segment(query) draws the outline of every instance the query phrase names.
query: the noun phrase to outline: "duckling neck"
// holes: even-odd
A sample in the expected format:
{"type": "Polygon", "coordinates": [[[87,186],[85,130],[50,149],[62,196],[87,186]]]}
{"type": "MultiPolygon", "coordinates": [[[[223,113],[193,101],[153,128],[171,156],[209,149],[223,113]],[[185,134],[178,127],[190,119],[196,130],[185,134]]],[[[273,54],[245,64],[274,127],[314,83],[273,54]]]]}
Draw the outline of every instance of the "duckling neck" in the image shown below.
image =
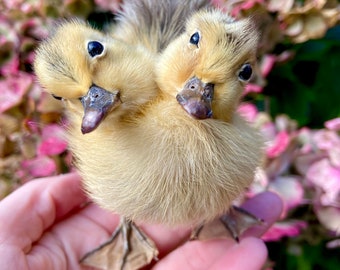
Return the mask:
{"type": "Polygon", "coordinates": [[[159,98],[148,107],[147,113],[144,114],[147,121],[151,122],[157,125],[161,128],[172,130],[178,127],[188,126],[186,127],[190,129],[190,126],[194,126],[201,121],[199,121],[188,114],[179,104],[174,96],[164,93],[159,96],[159,98]]]}

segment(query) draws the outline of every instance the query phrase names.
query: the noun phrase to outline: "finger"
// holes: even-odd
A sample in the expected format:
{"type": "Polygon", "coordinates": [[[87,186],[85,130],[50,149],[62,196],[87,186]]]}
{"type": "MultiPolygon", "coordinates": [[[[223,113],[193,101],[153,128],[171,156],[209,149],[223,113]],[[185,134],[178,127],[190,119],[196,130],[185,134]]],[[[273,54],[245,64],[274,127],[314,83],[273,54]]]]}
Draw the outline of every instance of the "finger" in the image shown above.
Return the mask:
{"type": "Polygon", "coordinates": [[[237,243],[230,239],[217,239],[205,241],[194,241],[188,242],[179,248],[169,254],[156,264],[154,268],[155,270],[160,269],[164,270],[169,269],[193,269],[197,270],[204,269],[260,269],[266,260],[267,252],[265,245],[260,239],[252,238],[247,238],[237,243]],[[252,267],[246,267],[250,265],[252,267]]]}
{"type": "Polygon", "coordinates": [[[268,254],[267,248],[262,240],[257,238],[251,237],[247,238],[243,239],[238,243],[234,243],[234,245],[226,251],[226,253],[215,261],[209,269],[214,270],[230,269],[237,270],[261,270],[266,261],[268,254]]]}
{"type": "Polygon", "coordinates": [[[2,242],[16,245],[25,250],[30,248],[31,243],[39,239],[43,232],[54,223],[56,219],[60,219],[74,209],[79,207],[80,204],[86,201],[86,197],[82,190],[79,175],[74,173],[41,179],[35,180],[29,182],[11,194],[0,202],[0,220],[6,221],[0,223],[0,242],[2,242]]]}
{"type": "Polygon", "coordinates": [[[277,221],[282,213],[283,205],[282,201],[279,196],[274,193],[270,192],[263,192],[254,197],[247,201],[242,205],[242,208],[249,212],[253,214],[257,217],[262,219],[264,221],[263,224],[254,226],[246,231],[242,236],[243,237],[254,236],[259,237],[263,235],[275,221],[277,221]]]}
{"type": "MultiPolygon", "coordinates": [[[[241,237],[255,236],[260,237],[279,217],[282,211],[282,201],[276,194],[269,192],[263,192],[245,202],[241,207],[265,221],[260,226],[255,226],[245,232],[241,237]]],[[[160,257],[176,248],[188,240],[192,228],[188,227],[174,228],[169,228],[159,225],[145,226],[141,225],[145,232],[156,244],[160,253],[159,257],[160,257]]],[[[227,230],[222,226],[222,238],[229,234],[227,230]]]]}
{"type": "Polygon", "coordinates": [[[80,269],[79,261],[87,252],[91,251],[108,240],[117,225],[119,221],[119,216],[103,209],[94,204],[90,204],[76,213],[76,214],[68,217],[55,225],[39,240],[39,244],[34,246],[27,255],[27,261],[31,269],[60,269],[60,265],[64,262],[68,269],[80,269]]]}
{"type": "Polygon", "coordinates": [[[157,263],[153,269],[160,269],[164,270],[169,269],[208,269],[213,263],[213,261],[222,256],[231,245],[231,241],[227,240],[215,239],[214,240],[204,241],[193,241],[187,242],[182,246],[176,249],[170,253],[157,263]]]}

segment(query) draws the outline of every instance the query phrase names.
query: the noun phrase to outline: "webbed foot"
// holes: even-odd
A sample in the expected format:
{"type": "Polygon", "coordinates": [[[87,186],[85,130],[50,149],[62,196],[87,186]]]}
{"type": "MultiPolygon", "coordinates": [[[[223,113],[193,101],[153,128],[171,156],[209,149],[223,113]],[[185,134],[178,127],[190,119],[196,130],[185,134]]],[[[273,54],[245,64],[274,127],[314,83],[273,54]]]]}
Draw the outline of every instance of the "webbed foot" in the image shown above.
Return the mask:
{"type": "Polygon", "coordinates": [[[228,213],[208,223],[205,223],[194,229],[191,235],[191,240],[202,240],[216,238],[224,237],[231,235],[233,239],[238,242],[241,234],[249,228],[255,225],[259,225],[263,224],[263,220],[255,216],[244,209],[239,207],[233,206],[228,213]]]}
{"type": "Polygon", "coordinates": [[[158,251],[153,241],[144,234],[134,223],[123,218],[117,228],[112,235],[110,239],[95,249],[85,254],[81,260],[82,264],[102,269],[123,270],[135,270],[149,264],[153,259],[157,260],[158,251]]]}

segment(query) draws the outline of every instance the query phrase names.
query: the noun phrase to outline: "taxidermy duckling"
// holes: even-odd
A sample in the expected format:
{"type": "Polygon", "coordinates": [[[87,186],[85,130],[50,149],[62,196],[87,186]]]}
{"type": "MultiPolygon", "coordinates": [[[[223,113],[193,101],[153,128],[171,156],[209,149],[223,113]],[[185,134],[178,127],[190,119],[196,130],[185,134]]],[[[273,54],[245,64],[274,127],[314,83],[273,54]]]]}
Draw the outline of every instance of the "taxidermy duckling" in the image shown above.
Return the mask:
{"type": "MultiPolygon", "coordinates": [[[[262,155],[262,138],[235,113],[243,82],[249,79],[255,52],[257,36],[248,20],[236,22],[220,11],[203,11],[194,15],[187,23],[185,32],[168,46],[158,60],[142,48],[128,46],[99,33],[81,24],[73,22],[62,25],[50,39],[43,43],[37,53],[35,69],[41,84],[51,93],[65,100],[66,113],[70,120],[68,140],[76,159],[77,166],[84,180],[85,187],[92,199],[101,206],[123,216],[121,224],[113,235],[111,241],[99,248],[106,248],[109,243],[120,257],[117,261],[107,260],[101,266],[114,269],[137,269],[150,262],[157,254],[156,246],[138,228],[133,222],[160,223],[170,226],[187,225],[196,227],[226,213],[231,206],[233,200],[238,197],[251,182],[262,155]],[[155,84],[155,77],[152,66],[156,62],[160,63],[156,65],[158,89],[155,84]],[[123,238],[124,247],[118,245],[123,238]]],[[[99,267],[99,262],[90,261],[93,253],[88,253],[82,262],[99,267]]]]}
{"type": "Polygon", "coordinates": [[[193,0],[185,2],[185,4],[180,0],[164,0],[160,1],[150,0],[127,0],[122,3],[121,9],[117,16],[117,23],[113,25],[110,31],[113,37],[134,45],[142,45],[151,51],[155,53],[161,52],[171,42],[183,32],[184,30],[186,19],[190,17],[192,13],[211,6],[210,0],[193,0]]]}

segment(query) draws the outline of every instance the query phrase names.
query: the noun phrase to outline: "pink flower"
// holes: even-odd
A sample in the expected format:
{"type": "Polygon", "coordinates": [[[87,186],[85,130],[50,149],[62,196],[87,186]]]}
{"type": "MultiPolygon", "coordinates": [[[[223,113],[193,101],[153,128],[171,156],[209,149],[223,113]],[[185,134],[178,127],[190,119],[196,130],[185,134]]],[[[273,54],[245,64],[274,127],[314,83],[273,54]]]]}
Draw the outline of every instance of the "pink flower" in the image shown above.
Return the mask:
{"type": "Polygon", "coordinates": [[[64,137],[65,137],[64,130],[59,126],[55,124],[53,124],[44,127],[42,133],[42,140],[39,146],[38,145],[38,150],[37,152],[38,156],[43,155],[56,155],[60,154],[65,151],[67,147],[67,143],[64,137]]]}
{"type": "Polygon", "coordinates": [[[13,55],[12,58],[1,66],[0,67],[0,74],[5,77],[13,76],[17,76],[20,72],[19,70],[20,64],[20,60],[18,55],[13,55]]]}
{"type": "Polygon", "coordinates": [[[329,157],[331,164],[339,169],[340,169],[340,145],[336,145],[338,146],[334,147],[328,151],[329,155],[329,157]]]}
{"type": "MultiPolygon", "coordinates": [[[[18,60],[19,57],[17,52],[20,45],[20,41],[19,37],[17,33],[13,28],[8,19],[1,14],[0,15],[0,56],[1,54],[0,61],[0,72],[2,76],[6,76],[7,72],[3,65],[14,60],[18,60]]],[[[9,65],[12,66],[12,64],[9,65]]]]}
{"type": "Polygon", "coordinates": [[[338,118],[336,118],[325,122],[325,127],[331,130],[338,131],[340,130],[340,117],[338,118]]]}
{"type": "Polygon", "coordinates": [[[302,175],[306,175],[308,170],[309,170],[313,163],[314,163],[328,157],[327,153],[322,152],[318,152],[316,153],[312,152],[310,153],[304,153],[300,155],[299,155],[295,158],[294,163],[295,168],[301,176],[302,175]]]}
{"type": "Polygon", "coordinates": [[[235,5],[235,6],[231,13],[234,16],[238,15],[243,10],[248,10],[252,8],[257,4],[258,4],[262,5],[264,2],[264,0],[247,0],[245,1],[239,1],[242,2],[238,5],[235,5]]]}
{"type": "MultiPolygon", "coordinates": [[[[276,135],[276,128],[273,122],[267,121],[260,127],[260,130],[266,141],[273,141],[275,139],[276,135]]],[[[268,143],[269,145],[269,142],[268,143]]]]}
{"type": "Polygon", "coordinates": [[[264,56],[262,60],[260,70],[261,68],[261,73],[263,77],[267,77],[270,72],[273,68],[276,61],[276,57],[277,56],[268,54],[264,56]]]}
{"type": "Polygon", "coordinates": [[[38,11],[42,9],[42,2],[44,1],[23,1],[23,4],[21,6],[21,11],[25,14],[31,14],[35,11],[38,11]]]}
{"type": "Polygon", "coordinates": [[[340,139],[336,132],[335,131],[327,130],[323,129],[323,130],[316,131],[313,136],[313,140],[317,147],[322,150],[329,150],[335,147],[340,147],[340,139]]]}
{"type": "Polygon", "coordinates": [[[13,76],[9,77],[4,80],[0,81],[0,87],[1,91],[0,100],[0,113],[1,113],[15,106],[21,102],[23,97],[26,93],[32,84],[33,82],[32,76],[28,75],[27,73],[21,72],[20,71],[19,76],[13,76]]]}
{"type": "Polygon", "coordinates": [[[261,238],[265,241],[279,241],[281,238],[286,237],[295,237],[299,235],[303,229],[307,227],[307,223],[303,221],[289,221],[285,222],[278,222],[273,225],[261,238]]]}
{"type": "Polygon", "coordinates": [[[297,139],[302,146],[300,147],[299,152],[300,155],[303,155],[311,153],[313,150],[312,137],[312,133],[310,129],[306,127],[304,127],[299,130],[297,135],[297,139]]]}
{"type": "Polygon", "coordinates": [[[255,173],[254,180],[250,187],[247,190],[246,196],[249,198],[251,198],[258,194],[267,190],[267,188],[269,181],[268,177],[266,173],[263,168],[259,167],[257,167],[255,173]]]}
{"type": "Polygon", "coordinates": [[[34,0],[36,1],[15,0],[4,0],[5,7],[9,10],[6,11],[10,12],[13,11],[17,13],[20,13],[17,11],[19,11],[23,14],[30,14],[34,12],[39,10],[39,7],[41,10],[41,2],[43,2],[44,1],[40,1],[34,0]]]}
{"type": "Polygon", "coordinates": [[[22,0],[4,0],[4,5],[9,9],[18,9],[19,5],[20,7],[24,1],[22,0]]]}
{"type": "Polygon", "coordinates": [[[322,207],[318,206],[314,208],[314,209],[319,221],[322,223],[325,228],[336,233],[336,235],[340,235],[340,208],[338,204],[338,207],[334,207],[330,206],[326,207],[322,207]]]}
{"type": "Polygon", "coordinates": [[[248,83],[245,87],[243,94],[244,96],[250,93],[261,93],[263,89],[263,86],[257,85],[258,84],[248,83]]]}
{"type": "Polygon", "coordinates": [[[296,123],[295,121],[290,119],[288,116],[284,115],[280,115],[276,117],[275,120],[276,129],[279,131],[286,131],[290,133],[293,133],[296,129],[296,123]]]}
{"type": "Polygon", "coordinates": [[[328,249],[332,249],[339,248],[340,246],[340,239],[336,239],[329,241],[326,245],[326,246],[328,249]]]}
{"type": "Polygon", "coordinates": [[[105,10],[109,10],[113,12],[116,12],[119,8],[119,7],[121,0],[111,1],[113,0],[95,0],[95,4],[99,6],[100,7],[105,10]]]}
{"type": "Polygon", "coordinates": [[[22,167],[30,176],[35,177],[43,177],[53,175],[56,171],[56,165],[53,159],[50,158],[46,156],[38,156],[38,157],[28,160],[23,161],[22,163],[22,167]]]}
{"type": "Polygon", "coordinates": [[[41,143],[38,147],[38,155],[57,155],[65,151],[67,146],[67,144],[66,142],[55,137],[50,137],[52,138],[48,138],[41,142],[41,143]]]}
{"type": "Polygon", "coordinates": [[[307,172],[306,177],[309,182],[316,187],[320,188],[322,192],[320,199],[320,203],[325,206],[330,205],[338,204],[339,195],[340,189],[340,169],[333,166],[332,165],[329,160],[326,158],[314,163],[307,172]]]}
{"type": "Polygon", "coordinates": [[[282,214],[282,218],[286,217],[289,210],[293,209],[303,203],[304,191],[303,187],[301,183],[301,178],[298,176],[279,176],[273,181],[271,181],[268,187],[268,190],[277,193],[281,198],[284,204],[282,214]]]}
{"type": "Polygon", "coordinates": [[[17,26],[18,30],[17,30],[22,36],[34,38],[34,39],[41,40],[47,37],[48,35],[48,31],[46,25],[42,22],[41,18],[40,18],[34,17],[36,18],[29,18],[21,22],[19,22],[17,26]]]}
{"type": "Polygon", "coordinates": [[[256,106],[250,103],[241,103],[238,108],[237,110],[243,118],[244,117],[248,122],[252,123],[254,122],[258,113],[256,106]]]}
{"type": "Polygon", "coordinates": [[[290,139],[289,135],[286,131],[282,131],[278,133],[275,138],[268,146],[266,150],[266,153],[269,158],[274,158],[278,156],[285,151],[288,145],[289,145],[290,139]]]}
{"type": "Polygon", "coordinates": [[[292,0],[269,0],[268,5],[268,7],[267,7],[269,11],[274,12],[286,13],[290,11],[294,4],[294,1],[292,0]]]}
{"type": "Polygon", "coordinates": [[[281,238],[286,237],[294,237],[298,236],[301,232],[301,231],[307,227],[307,223],[303,221],[286,221],[282,222],[277,222],[271,227],[269,229],[261,238],[265,241],[279,241],[281,238]]]}

